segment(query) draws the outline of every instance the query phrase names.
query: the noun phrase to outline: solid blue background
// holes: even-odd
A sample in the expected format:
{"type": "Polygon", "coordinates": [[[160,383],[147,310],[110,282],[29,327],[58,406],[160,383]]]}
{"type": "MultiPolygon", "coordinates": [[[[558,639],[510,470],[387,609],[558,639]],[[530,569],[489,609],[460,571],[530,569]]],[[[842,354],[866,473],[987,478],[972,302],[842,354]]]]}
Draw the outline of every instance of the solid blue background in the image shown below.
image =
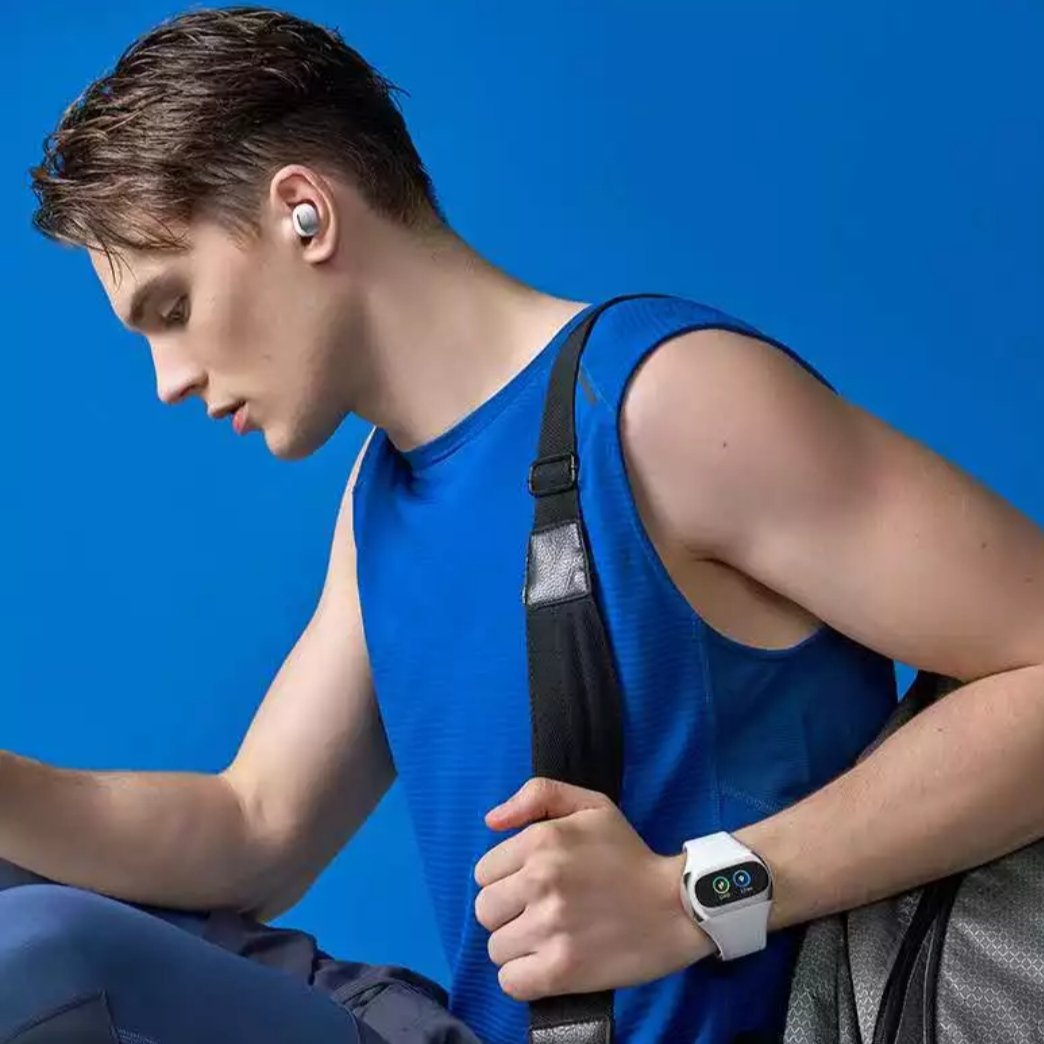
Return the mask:
{"type": "MultiPolygon", "coordinates": [[[[1044,437],[1044,203],[1044,11],[1034,2],[982,3],[688,2],[370,2],[292,4],[295,13],[330,25],[409,93],[403,109],[453,223],[482,253],[543,289],[586,300],[640,290],[682,293],[729,310],[793,345],[852,399],[960,464],[1040,522],[1044,515],[1038,451],[1044,437]]],[[[214,771],[227,764],[275,672],[309,617],[320,589],[337,505],[364,426],[353,417],[318,454],[291,467],[270,457],[260,434],[240,441],[228,425],[208,424],[201,402],[169,411],[157,400],[147,343],[120,328],[83,252],[51,245],[32,230],[27,172],[64,107],[141,32],[182,8],[165,4],[91,5],[41,0],[6,11],[3,58],[8,86],[1,172],[9,240],[3,252],[6,340],[0,443],[7,448],[2,520],[4,695],[0,747],[66,767],[214,771]]],[[[277,923],[306,928],[339,957],[407,964],[445,982],[446,970],[398,787],[301,902],[277,923]]]]}

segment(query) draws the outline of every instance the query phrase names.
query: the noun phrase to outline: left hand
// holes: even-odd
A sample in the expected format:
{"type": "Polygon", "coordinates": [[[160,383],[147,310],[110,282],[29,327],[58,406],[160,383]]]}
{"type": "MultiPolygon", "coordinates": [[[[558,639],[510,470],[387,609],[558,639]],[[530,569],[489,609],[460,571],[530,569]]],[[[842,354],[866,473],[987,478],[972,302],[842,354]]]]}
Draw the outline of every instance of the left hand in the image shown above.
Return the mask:
{"type": "Polygon", "coordinates": [[[526,1002],[545,996],[595,991],[640,984],[675,972],[715,951],[712,941],[685,913],[678,890],[685,855],[661,856],[648,847],[612,801],[602,793],[535,776],[506,802],[486,813],[486,825],[495,830],[527,828],[488,851],[475,867],[475,880],[481,887],[474,906],[477,920],[492,933],[488,946],[490,958],[500,969],[498,977],[502,990],[515,999],[526,1002]]]}

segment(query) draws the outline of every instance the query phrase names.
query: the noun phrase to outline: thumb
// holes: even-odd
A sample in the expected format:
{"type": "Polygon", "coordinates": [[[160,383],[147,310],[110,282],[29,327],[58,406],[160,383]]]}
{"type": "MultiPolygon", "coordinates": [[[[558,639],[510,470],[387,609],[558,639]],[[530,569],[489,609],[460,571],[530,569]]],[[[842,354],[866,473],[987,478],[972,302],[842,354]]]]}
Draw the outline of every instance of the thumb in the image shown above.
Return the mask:
{"type": "Polygon", "coordinates": [[[486,815],[487,825],[496,830],[511,829],[544,819],[564,817],[580,810],[602,807],[608,799],[603,794],[570,784],[544,777],[532,777],[505,802],[488,811],[486,815]]]}

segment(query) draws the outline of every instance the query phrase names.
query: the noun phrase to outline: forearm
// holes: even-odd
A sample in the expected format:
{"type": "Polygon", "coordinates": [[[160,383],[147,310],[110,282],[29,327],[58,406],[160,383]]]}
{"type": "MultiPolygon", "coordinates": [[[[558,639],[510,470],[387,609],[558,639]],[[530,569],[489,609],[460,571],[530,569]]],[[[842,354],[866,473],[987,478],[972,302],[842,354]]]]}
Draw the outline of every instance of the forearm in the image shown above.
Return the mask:
{"type": "Polygon", "coordinates": [[[778,928],[858,906],[993,859],[1044,836],[1044,667],[1036,666],[996,675],[962,686],[914,718],[860,764],[793,807],[734,833],[769,863],[776,881],[770,928],[778,928]]]}
{"type": "Polygon", "coordinates": [[[194,910],[220,906],[249,907],[263,900],[262,883],[276,876],[274,858],[249,832],[241,803],[227,781],[219,775],[185,772],[99,772],[64,769],[5,752],[0,753],[0,857],[52,880],[134,902],[194,910]]]}

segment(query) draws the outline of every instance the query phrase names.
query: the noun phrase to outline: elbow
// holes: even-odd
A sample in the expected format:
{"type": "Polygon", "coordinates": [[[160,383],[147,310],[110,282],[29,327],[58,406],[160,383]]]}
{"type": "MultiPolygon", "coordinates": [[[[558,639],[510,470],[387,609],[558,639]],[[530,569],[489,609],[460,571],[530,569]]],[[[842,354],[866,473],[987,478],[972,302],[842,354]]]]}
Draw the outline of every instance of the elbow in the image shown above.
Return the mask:
{"type": "Polygon", "coordinates": [[[240,914],[262,921],[270,920],[289,909],[308,888],[298,885],[301,874],[296,847],[289,838],[278,837],[259,827],[257,817],[250,814],[246,797],[226,772],[219,776],[237,803],[239,810],[239,843],[235,847],[231,866],[227,870],[229,900],[227,904],[240,914]]]}
{"type": "Polygon", "coordinates": [[[270,891],[264,898],[239,912],[261,923],[269,922],[289,911],[304,896],[312,882],[307,879],[304,883],[296,882],[293,887],[270,891]]]}

